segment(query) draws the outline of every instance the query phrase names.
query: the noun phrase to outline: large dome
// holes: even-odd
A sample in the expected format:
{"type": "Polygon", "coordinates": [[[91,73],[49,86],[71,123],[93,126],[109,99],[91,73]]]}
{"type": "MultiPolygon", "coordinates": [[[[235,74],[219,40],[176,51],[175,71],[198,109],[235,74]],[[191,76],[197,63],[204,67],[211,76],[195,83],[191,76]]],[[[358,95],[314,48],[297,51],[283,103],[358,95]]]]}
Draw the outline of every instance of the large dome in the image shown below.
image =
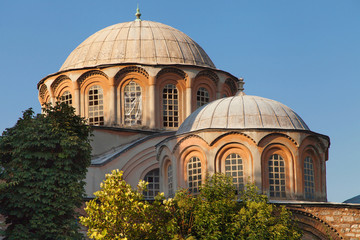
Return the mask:
{"type": "Polygon", "coordinates": [[[291,109],[280,102],[256,96],[249,96],[241,92],[235,96],[221,99],[212,102],[198,109],[189,116],[178,129],[177,134],[179,134],[206,129],[272,129],[295,130],[310,130],[303,120],[291,109]]]}
{"type": "Polygon", "coordinates": [[[159,64],[172,64],[193,65],[205,67],[215,68],[215,66],[204,50],[194,41],[190,37],[178,30],[161,23],[149,21],[133,21],[113,25],[103,29],[92,35],[79,45],[68,57],[60,69],[60,71],[90,67],[102,65],[113,64],[133,63],[154,65],[159,64]]]}

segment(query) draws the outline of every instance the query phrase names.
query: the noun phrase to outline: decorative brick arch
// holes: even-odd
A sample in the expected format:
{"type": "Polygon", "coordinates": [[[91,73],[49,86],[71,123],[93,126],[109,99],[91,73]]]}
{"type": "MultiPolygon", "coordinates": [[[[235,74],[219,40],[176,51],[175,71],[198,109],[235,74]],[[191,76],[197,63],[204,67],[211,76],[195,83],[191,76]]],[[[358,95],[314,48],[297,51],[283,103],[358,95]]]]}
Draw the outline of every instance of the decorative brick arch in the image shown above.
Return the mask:
{"type": "Polygon", "coordinates": [[[48,90],[46,85],[44,84],[43,83],[40,87],[39,91],[39,95],[42,101],[46,100],[45,99],[45,97],[48,93],[48,90]]]}
{"type": "Polygon", "coordinates": [[[177,68],[171,67],[166,67],[168,68],[164,68],[157,73],[156,78],[157,79],[159,79],[162,75],[166,74],[171,73],[175,74],[179,76],[185,81],[188,79],[188,75],[183,71],[177,68]]]}
{"type": "Polygon", "coordinates": [[[211,80],[215,83],[215,86],[217,86],[219,81],[219,78],[217,74],[210,70],[202,70],[204,71],[200,71],[196,76],[195,79],[202,77],[205,77],[211,80]]]}
{"type": "Polygon", "coordinates": [[[232,132],[228,132],[219,136],[213,140],[210,144],[210,146],[213,146],[214,145],[219,141],[227,136],[232,135],[240,135],[245,137],[255,144],[256,144],[256,141],[252,138],[246,134],[241,132],[235,131],[230,131],[232,132]]]}
{"type": "Polygon", "coordinates": [[[156,76],[155,83],[155,91],[160,94],[155,95],[155,101],[157,105],[156,112],[159,120],[157,124],[159,128],[172,129],[177,129],[186,117],[186,110],[187,106],[186,101],[186,81],[188,77],[186,73],[180,69],[172,67],[162,69],[156,76]],[[174,110],[170,110],[169,105],[173,104],[175,105],[170,107],[174,110]],[[172,98],[177,99],[177,101],[171,101],[172,98]],[[172,113],[168,112],[170,111],[175,111],[172,113]],[[165,92],[164,91],[165,88],[167,88],[165,92]],[[171,120],[171,115],[173,117],[171,120]]]}
{"type": "Polygon", "coordinates": [[[285,166],[285,192],[286,196],[281,196],[280,199],[291,199],[295,197],[295,187],[296,181],[295,176],[296,172],[294,170],[295,163],[295,159],[294,152],[285,145],[280,142],[276,142],[266,145],[261,154],[261,162],[262,184],[262,189],[263,193],[267,195],[270,194],[269,171],[269,160],[271,156],[275,155],[279,155],[283,159],[285,166]]]}
{"type": "MultiPolygon", "coordinates": [[[[300,149],[304,144],[308,144],[308,142],[313,142],[313,144],[312,145],[317,148],[317,151],[321,150],[319,151],[327,152],[327,150],[328,146],[325,146],[325,145],[318,136],[310,135],[303,139],[300,145],[300,149]]],[[[328,138],[327,140],[329,141],[328,138]]]]}
{"type": "Polygon", "coordinates": [[[89,71],[81,75],[77,80],[77,81],[80,87],[83,84],[86,79],[90,77],[95,75],[99,75],[104,77],[108,80],[109,78],[105,73],[99,70],[93,70],[89,71]]]}
{"type": "Polygon", "coordinates": [[[219,80],[219,77],[213,71],[207,70],[203,70],[196,75],[195,80],[191,82],[192,95],[192,99],[191,106],[192,104],[192,109],[195,109],[205,104],[205,102],[210,102],[215,100],[217,98],[216,94],[219,80]],[[204,100],[205,96],[206,96],[207,100],[208,101],[204,100]],[[200,88],[202,90],[199,92],[200,88]]]}
{"type": "Polygon", "coordinates": [[[258,145],[259,146],[263,146],[267,145],[266,141],[270,141],[270,139],[275,137],[278,136],[284,138],[284,141],[286,138],[286,142],[292,143],[293,146],[297,148],[299,147],[299,144],[291,137],[285,134],[281,133],[270,133],[259,140],[258,145]]]}
{"type": "Polygon", "coordinates": [[[187,165],[191,158],[196,157],[200,160],[201,163],[201,167],[202,181],[204,181],[207,170],[208,162],[209,161],[206,156],[206,150],[201,147],[197,145],[190,145],[183,149],[182,150],[177,156],[177,165],[178,187],[188,188],[187,183],[188,183],[187,178],[188,178],[187,165]]]}
{"type": "Polygon", "coordinates": [[[191,135],[189,135],[183,138],[178,142],[177,143],[173,149],[172,151],[173,155],[178,149],[181,144],[186,141],[192,138],[196,138],[200,140],[206,144],[207,146],[208,144],[204,139],[197,135],[193,134],[191,135]]]}
{"type": "Polygon", "coordinates": [[[225,81],[225,83],[223,87],[223,94],[227,94],[228,95],[227,91],[231,91],[230,92],[231,95],[235,95],[238,89],[237,90],[237,85],[236,80],[235,80],[231,78],[227,78],[225,81]]]}
{"type": "MultiPolygon", "coordinates": [[[[299,148],[299,157],[297,169],[298,173],[300,177],[300,181],[298,181],[299,189],[303,194],[306,200],[305,193],[305,185],[304,164],[305,158],[308,158],[308,161],[312,160],[313,176],[313,182],[315,191],[313,197],[317,200],[326,201],[326,188],[323,186],[326,186],[325,174],[327,174],[323,171],[325,162],[325,156],[323,146],[316,145],[320,139],[311,136],[304,139],[301,144],[299,148]]],[[[315,200],[313,199],[307,199],[310,200],[315,200]]]]}
{"type": "MultiPolygon", "coordinates": [[[[104,72],[97,70],[91,70],[81,75],[77,80],[77,82],[80,88],[80,102],[81,116],[91,120],[89,114],[90,107],[89,106],[89,90],[93,87],[98,86],[99,91],[102,91],[103,102],[102,105],[103,107],[102,114],[98,116],[104,119],[103,120],[99,120],[101,126],[102,124],[107,125],[110,118],[109,114],[110,110],[109,107],[111,106],[108,104],[110,100],[110,95],[108,94],[110,90],[110,84],[108,76],[104,72]]],[[[93,124],[90,121],[89,124],[93,124]]]]}
{"type": "Polygon", "coordinates": [[[125,75],[131,73],[136,73],[141,75],[147,79],[149,79],[149,75],[147,71],[143,68],[136,66],[130,66],[123,68],[120,70],[118,72],[115,76],[114,78],[115,82],[117,82],[121,80],[124,76],[125,75]]]}
{"type": "Polygon", "coordinates": [[[61,76],[57,77],[51,85],[51,89],[54,94],[60,84],[64,81],[69,80],[71,81],[69,77],[65,75],[59,75],[61,76]]]}
{"type": "Polygon", "coordinates": [[[327,239],[338,240],[343,239],[345,238],[341,237],[337,230],[332,227],[326,222],[317,217],[310,213],[306,212],[300,210],[290,209],[293,215],[293,219],[297,222],[299,227],[303,232],[304,236],[314,239],[327,239]]]}
{"type": "Polygon", "coordinates": [[[217,150],[214,160],[215,172],[220,172],[225,173],[225,161],[227,157],[231,154],[236,154],[240,156],[242,160],[243,168],[243,174],[244,172],[243,179],[245,185],[248,179],[250,178],[251,181],[254,181],[254,174],[253,176],[254,169],[253,156],[249,148],[243,144],[239,142],[228,142],[224,144],[217,150]]]}

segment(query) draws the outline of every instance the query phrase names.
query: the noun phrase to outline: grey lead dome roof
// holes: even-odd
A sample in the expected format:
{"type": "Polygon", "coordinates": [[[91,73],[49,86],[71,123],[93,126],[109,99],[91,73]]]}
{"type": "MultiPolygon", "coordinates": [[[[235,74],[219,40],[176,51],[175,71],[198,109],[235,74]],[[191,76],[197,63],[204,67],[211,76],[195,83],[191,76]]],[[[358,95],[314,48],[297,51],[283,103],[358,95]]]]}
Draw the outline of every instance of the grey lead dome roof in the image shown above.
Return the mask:
{"type": "Polygon", "coordinates": [[[194,41],[188,36],[182,32],[165,24],[149,21],[133,21],[113,25],[103,29],[92,35],[79,45],[68,57],[60,69],[60,71],[110,64],[133,63],[156,65],[157,64],[177,64],[192,65],[215,68],[215,66],[204,50],[194,41]]]}
{"type": "Polygon", "coordinates": [[[219,99],[208,104],[194,111],[182,124],[176,133],[179,134],[186,133],[206,129],[280,129],[299,130],[310,130],[303,120],[291,109],[280,102],[256,96],[247,95],[240,93],[235,96],[219,99]]]}

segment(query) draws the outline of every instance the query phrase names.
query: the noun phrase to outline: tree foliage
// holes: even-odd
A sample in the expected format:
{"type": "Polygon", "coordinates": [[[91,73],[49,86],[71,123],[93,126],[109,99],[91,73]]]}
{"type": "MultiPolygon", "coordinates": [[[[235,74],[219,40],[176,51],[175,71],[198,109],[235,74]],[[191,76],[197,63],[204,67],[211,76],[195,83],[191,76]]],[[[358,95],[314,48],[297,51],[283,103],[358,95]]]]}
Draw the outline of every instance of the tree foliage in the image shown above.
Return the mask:
{"type": "Polygon", "coordinates": [[[5,233],[6,239],[77,239],[82,237],[78,232],[75,216],[75,209],[82,205],[84,194],[84,179],[86,175],[87,168],[90,164],[91,145],[89,141],[90,127],[86,125],[84,119],[76,115],[73,108],[63,104],[57,104],[53,107],[48,105],[44,110],[44,114],[35,115],[31,108],[25,111],[14,127],[5,130],[0,138],[0,182],[3,182],[0,197],[0,214],[6,216],[6,223],[10,224],[7,228],[5,233]]]}
{"type": "Polygon", "coordinates": [[[80,218],[83,225],[89,227],[88,234],[91,238],[98,239],[191,239],[294,239],[300,239],[301,235],[297,230],[295,224],[291,219],[291,213],[287,210],[268,203],[267,197],[260,194],[254,184],[248,184],[245,191],[237,198],[231,178],[220,174],[215,174],[208,177],[198,196],[193,196],[185,189],[178,191],[173,199],[165,199],[163,194],[159,194],[152,203],[145,201],[142,192],[146,187],[146,182],[139,181],[138,189],[133,189],[122,179],[122,172],[115,170],[110,174],[106,175],[106,179],[101,186],[101,190],[95,193],[96,198],[88,202],[85,210],[89,216],[80,218]]]}

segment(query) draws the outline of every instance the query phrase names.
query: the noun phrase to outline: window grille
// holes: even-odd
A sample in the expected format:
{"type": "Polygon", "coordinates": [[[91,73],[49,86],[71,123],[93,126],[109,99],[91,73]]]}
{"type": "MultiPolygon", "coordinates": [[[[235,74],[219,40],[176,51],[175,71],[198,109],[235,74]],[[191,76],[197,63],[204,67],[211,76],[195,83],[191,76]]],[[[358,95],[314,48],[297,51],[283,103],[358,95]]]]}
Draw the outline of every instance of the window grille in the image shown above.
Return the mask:
{"type": "Polygon", "coordinates": [[[208,103],[209,101],[209,94],[207,90],[208,89],[206,89],[202,87],[197,91],[197,108],[198,108],[208,103]]]}
{"type": "Polygon", "coordinates": [[[226,157],[225,162],[225,174],[232,177],[233,179],[233,183],[239,193],[241,191],[244,189],[244,181],[243,162],[241,156],[235,153],[231,153],[226,157]]]}
{"type": "Polygon", "coordinates": [[[188,182],[188,188],[191,194],[192,193],[198,193],[199,191],[199,187],[201,186],[202,180],[201,162],[199,158],[197,157],[191,157],[187,164],[188,182]]]}
{"type": "Polygon", "coordinates": [[[69,91],[65,91],[62,95],[60,99],[60,100],[61,103],[65,103],[69,105],[70,107],[72,104],[72,96],[70,92],[69,91]]]}
{"type": "Polygon", "coordinates": [[[279,154],[275,154],[270,156],[268,163],[269,171],[269,179],[270,197],[283,198],[287,197],[286,196],[286,186],[285,167],[285,163],[282,157],[283,156],[277,155],[279,154]]]}
{"type": "Polygon", "coordinates": [[[169,164],[167,168],[167,172],[168,186],[168,193],[171,198],[174,194],[173,183],[173,175],[172,164],[169,164]]]}
{"type": "Polygon", "coordinates": [[[175,85],[171,84],[168,84],[164,87],[163,92],[163,126],[166,127],[178,127],[179,122],[178,101],[178,91],[175,85]]]}
{"type": "Polygon", "coordinates": [[[125,86],[124,91],[124,124],[128,126],[139,125],[141,125],[142,111],[142,90],[140,85],[133,81],[131,81],[125,86]]]}
{"type": "Polygon", "coordinates": [[[159,171],[159,170],[160,169],[155,169],[150,171],[145,175],[144,180],[144,181],[148,182],[147,189],[148,190],[143,192],[145,200],[152,200],[160,191],[159,171]]]}
{"type": "Polygon", "coordinates": [[[97,85],[93,86],[89,89],[88,98],[88,108],[89,124],[92,125],[104,125],[104,116],[103,91],[101,87],[97,85]]]}
{"type": "Polygon", "coordinates": [[[311,157],[307,156],[304,160],[304,190],[306,199],[314,199],[315,192],[314,181],[314,172],[313,161],[311,157]]]}

